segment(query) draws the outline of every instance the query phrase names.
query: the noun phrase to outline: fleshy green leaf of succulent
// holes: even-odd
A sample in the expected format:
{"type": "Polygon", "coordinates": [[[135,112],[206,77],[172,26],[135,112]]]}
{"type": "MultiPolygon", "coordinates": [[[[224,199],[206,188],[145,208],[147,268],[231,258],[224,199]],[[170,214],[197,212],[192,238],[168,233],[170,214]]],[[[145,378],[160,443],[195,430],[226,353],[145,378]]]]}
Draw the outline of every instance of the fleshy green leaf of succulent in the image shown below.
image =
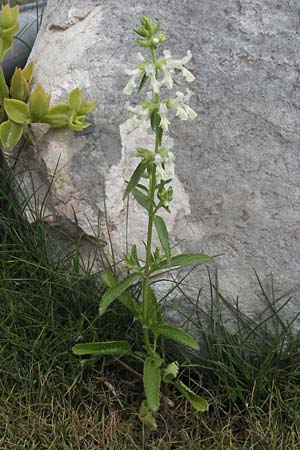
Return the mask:
{"type": "Polygon", "coordinates": [[[0,29],[5,30],[9,29],[13,26],[18,22],[19,10],[19,6],[16,6],[12,8],[8,5],[4,5],[6,6],[3,6],[1,11],[0,14],[0,29]]]}
{"type": "Polygon", "coordinates": [[[12,35],[10,35],[6,37],[1,37],[0,35],[0,62],[2,61],[8,52],[9,52],[13,45],[14,39],[12,35]]]}
{"type": "Polygon", "coordinates": [[[51,107],[48,111],[47,115],[43,117],[41,121],[42,123],[46,123],[55,128],[58,127],[62,127],[67,125],[69,121],[70,110],[68,105],[66,104],[58,104],[56,105],[51,107]]]}
{"type": "Polygon", "coordinates": [[[24,128],[24,125],[15,123],[10,120],[7,120],[0,125],[0,136],[1,144],[5,150],[9,151],[18,143],[22,136],[24,128]]]}
{"type": "Polygon", "coordinates": [[[69,94],[68,98],[68,102],[70,109],[75,111],[77,113],[76,114],[80,115],[80,111],[83,103],[83,97],[80,88],[74,88],[69,94]]]}
{"type": "Polygon", "coordinates": [[[13,36],[18,30],[19,28],[19,24],[20,23],[16,22],[11,27],[6,29],[1,29],[0,27],[0,33],[1,37],[5,38],[13,36]]]}
{"type": "Polygon", "coordinates": [[[178,375],[179,371],[179,367],[177,362],[171,362],[165,369],[163,375],[163,380],[166,384],[167,383],[175,379],[178,375]]]}
{"type": "Polygon", "coordinates": [[[95,101],[87,102],[83,101],[79,113],[80,117],[82,115],[86,115],[92,112],[94,109],[96,105],[96,103],[95,101]]]}
{"type": "Polygon", "coordinates": [[[4,108],[7,115],[9,119],[18,124],[21,124],[30,123],[30,113],[29,108],[27,104],[19,100],[5,98],[4,101],[4,108]]]}
{"type": "Polygon", "coordinates": [[[22,71],[24,77],[28,84],[29,83],[32,81],[32,80],[34,72],[34,67],[35,69],[34,62],[32,61],[30,61],[25,67],[22,71]]]}
{"type": "Polygon", "coordinates": [[[35,89],[31,93],[29,99],[29,106],[31,118],[31,122],[40,122],[47,114],[49,109],[50,99],[50,95],[47,95],[43,88],[41,84],[38,84],[35,89]]]}
{"type": "Polygon", "coordinates": [[[16,68],[11,80],[10,89],[10,96],[14,99],[19,100],[25,102],[28,100],[29,92],[29,87],[26,79],[24,78],[22,69],[18,68],[16,68]]]}
{"type": "Polygon", "coordinates": [[[0,67],[0,102],[2,103],[1,99],[9,97],[9,89],[7,85],[3,71],[1,64],[0,67]]]}
{"type": "Polygon", "coordinates": [[[149,428],[152,430],[156,430],[157,428],[157,424],[153,415],[150,409],[146,400],[144,400],[141,405],[139,415],[140,420],[149,428]]]}
{"type": "Polygon", "coordinates": [[[176,388],[180,391],[189,402],[192,406],[197,412],[204,412],[208,410],[209,406],[207,401],[203,398],[194,393],[191,389],[182,382],[179,379],[175,384],[176,388]]]}
{"type": "Polygon", "coordinates": [[[78,116],[74,110],[69,117],[68,124],[69,129],[73,130],[74,131],[81,131],[86,128],[90,126],[90,123],[87,123],[86,120],[86,116],[78,116]]]}
{"type": "Polygon", "coordinates": [[[155,412],[159,409],[160,401],[160,388],[161,380],[160,369],[155,360],[154,362],[151,358],[147,358],[144,363],[143,379],[144,387],[148,405],[151,411],[155,412]]]}

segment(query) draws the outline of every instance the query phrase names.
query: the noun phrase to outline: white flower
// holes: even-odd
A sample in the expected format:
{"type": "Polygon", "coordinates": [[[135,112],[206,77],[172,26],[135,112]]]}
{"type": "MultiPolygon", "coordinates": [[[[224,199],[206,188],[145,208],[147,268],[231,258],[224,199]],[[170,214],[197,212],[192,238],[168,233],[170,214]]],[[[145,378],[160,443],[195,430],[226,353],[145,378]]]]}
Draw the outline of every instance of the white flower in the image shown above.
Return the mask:
{"type": "Polygon", "coordinates": [[[165,162],[156,163],[156,180],[158,184],[161,180],[165,181],[173,179],[175,176],[175,169],[174,158],[167,158],[163,161],[165,162]]]}
{"type": "Polygon", "coordinates": [[[149,111],[147,108],[143,108],[143,107],[139,105],[135,107],[129,106],[127,106],[128,111],[132,113],[134,115],[126,121],[123,125],[123,131],[129,133],[133,130],[137,128],[141,131],[145,131],[150,128],[151,124],[150,125],[149,111]]]}
{"type": "Polygon", "coordinates": [[[190,100],[192,94],[190,90],[188,88],[185,96],[182,92],[176,92],[176,97],[170,97],[168,100],[168,107],[176,110],[176,116],[178,116],[181,120],[185,121],[189,119],[193,120],[197,117],[197,113],[186,103],[190,100]]]}
{"type": "Polygon", "coordinates": [[[168,127],[170,124],[170,122],[167,117],[168,109],[165,103],[160,103],[159,111],[160,119],[160,125],[162,129],[166,132],[168,132],[168,127]]]}
{"type": "Polygon", "coordinates": [[[175,176],[175,157],[174,153],[169,150],[174,147],[174,140],[168,137],[166,141],[163,145],[159,150],[159,153],[155,154],[156,173],[156,180],[158,184],[161,180],[165,181],[173,179],[175,176]]]}
{"type": "Polygon", "coordinates": [[[149,64],[145,66],[145,72],[148,77],[149,77],[150,83],[155,94],[159,94],[161,84],[157,79],[156,75],[156,71],[155,67],[151,64],[149,64]]]}
{"type": "Polygon", "coordinates": [[[173,77],[175,70],[181,71],[183,76],[187,82],[191,82],[195,80],[194,75],[184,66],[189,62],[192,57],[191,51],[188,51],[186,56],[181,59],[176,59],[172,58],[170,51],[166,50],[164,54],[165,63],[161,67],[164,77],[161,83],[166,86],[169,90],[173,88],[173,77]]]}
{"type": "Polygon", "coordinates": [[[131,95],[133,90],[137,85],[135,80],[143,74],[143,71],[140,69],[139,68],[132,70],[126,68],[125,71],[126,74],[130,76],[130,78],[128,82],[123,91],[125,95],[131,95]]]}

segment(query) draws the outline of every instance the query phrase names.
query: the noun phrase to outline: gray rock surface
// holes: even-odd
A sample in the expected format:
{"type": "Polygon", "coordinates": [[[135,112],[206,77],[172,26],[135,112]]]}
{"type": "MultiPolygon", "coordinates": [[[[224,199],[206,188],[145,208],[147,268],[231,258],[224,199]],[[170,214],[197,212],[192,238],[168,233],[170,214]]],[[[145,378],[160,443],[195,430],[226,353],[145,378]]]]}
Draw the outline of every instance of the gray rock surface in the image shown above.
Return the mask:
{"type": "MultiPolygon", "coordinates": [[[[70,230],[75,227],[74,212],[79,226],[86,236],[93,236],[97,229],[99,213],[103,215],[105,190],[109,225],[117,256],[124,250],[126,213],[121,198],[123,183],[120,165],[122,145],[118,127],[128,116],[122,91],[128,79],[123,70],[124,65],[134,66],[137,49],[132,31],[143,14],[160,20],[167,30],[169,40],[166,45],[177,57],[183,57],[190,48],[194,58],[188,66],[197,78],[192,87],[194,94],[192,105],[199,115],[194,123],[176,122],[171,133],[175,140],[176,165],[175,200],[172,213],[168,220],[173,243],[185,251],[204,251],[210,254],[223,254],[217,260],[220,289],[232,300],[238,296],[245,311],[251,313],[259,311],[261,299],[253,268],[257,271],[266,289],[270,289],[270,274],[274,275],[275,287],[283,298],[292,293],[293,297],[286,314],[291,318],[299,309],[298,302],[300,287],[300,163],[299,147],[300,129],[300,6],[297,0],[160,0],[156,1],[118,0],[49,0],[42,26],[31,57],[37,62],[36,80],[41,81],[56,101],[65,100],[67,90],[80,85],[87,97],[97,101],[92,127],[82,134],[73,134],[69,131],[40,130],[36,148],[22,155],[20,162],[22,168],[31,168],[37,197],[41,199],[52,176],[56,172],[46,206],[46,216],[56,225],[70,230]]],[[[133,203],[130,211],[129,240],[140,240],[144,237],[145,218],[133,203]]],[[[201,269],[199,277],[194,276],[188,285],[188,289],[207,282],[206,270],[201,269]]],[[[107,233],[104,226],[101,237],[106,241],[107,233]]]]}

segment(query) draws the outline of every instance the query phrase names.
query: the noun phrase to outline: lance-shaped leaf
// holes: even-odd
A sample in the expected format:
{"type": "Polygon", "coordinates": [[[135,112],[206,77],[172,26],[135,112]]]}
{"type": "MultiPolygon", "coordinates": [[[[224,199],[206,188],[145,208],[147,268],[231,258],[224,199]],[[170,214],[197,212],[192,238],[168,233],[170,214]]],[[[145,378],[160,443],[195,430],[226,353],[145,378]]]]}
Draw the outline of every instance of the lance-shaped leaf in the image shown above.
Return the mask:
{"type": "Polygon", "coordinates": [[[110,304],[123,293],[127,289],[133,285],[135,281],[136,281],[140,278],[140,274],[138,273],[134,273],[129,275],[122,280],[116,284],[103,295],[100,303],[99,310],[100,315],[103,315],[106,311],[110,304]]]}
{"type": "Polygon", "coordinates": [[[204,398],[199,396],[192,391],[189,387],[179,380],[175,383],[176,388],[181,392],[181,393],[189,402],[195,410],[199,412],[203,412],[207,411],[209,407],[208,403],[204,398]]]}
{"type": "Polygon", "coordinates": [[[2,9],[0,13],[0,28],[4,29],[8,29],[10,28],[17,22],[19,13],[19,6],[16,6],[12,8],[8,5],[5,5],[2,9]]]}
{"type": "Polygon", "coordinates": [[[138,87],[137,93],[139,93],[145,84],[147,80],[148,77],[147,77],[146,73],[144,73],[141,79],[140,83],[138,87]]]}
{"type": "Polygon", "coordinates": [[[130,344],[126,341],[108,341],[106,342],[102,342],[82,343],[74,345],[72,349],[73,353],[77,355],[103,355],[107,354],[115,356],[120,355],[132,355],[133,353],[130,344]]]}
{"type": "Polygon", "coordinates": [[[5,98],[4,101],[4,108],[7,115],[9,119],[18,124],[22,124],[29,123],[30,121],[30,114],[28,105],[23,102],[19,100],[5,98]]]}
{"type": "Polygon", "coordinates": [[[43,88],[41,84],[38,84],[35,89],[31,92],[29,99],[29,105],[31,117],[31,121],[34,122],[39,122],[47,115],[49,107],[50,101],[50,95],[47,95],[43,88]]]}
{"type": "Polygon", "coordinates": [[[29,90],[27,82],[23,75],[22,70],[23,69],[17,68],[16,68],[14,73],[11,79],[10,86],[10,96],[14,99],[21,100],[19,101],[26,102],[28,98],[29,90]]]}
{"type": "Polygon", "coordinates": [[[161,380],[160,369],[157,365],[151,358],[147,358],[144,363],[143,379],[144,387],[145,392],[148,405],[151,411],[155,412],[158,410],[160,403],[160,388],[161,380]]]}
{"type": "Polygon", "coordinates": [[[69,120],[70,110],[68,105],[66,104],[58,104],[50,108],[47,114],[41,121],[41,122],[46,123],[52,126],[53,127],[62,127],[67,125],[69,120]]]}
{"type": "Polygon", "coordinates": [[[194,349],[194,350],[198,350],[199,346],[197,342],[187,333],[182,329],[174,326],[162,324],[153,324],[155,325],[151,325],[151,330],[152,330],[154,334],[158,336],[161,335],[180,344],[188,346],[194,349]]]}
{"type": "Polygon", "coordinates": [[[147,210],[149,210],[150,204],[150,200],[140,189],[136,188],[135,187],[132,191],[132,193],[135,199],[140,205],[141,206],[147,210]]]}
{"type": "Polygon", "coordinates": [[[80,88],[75,88],[69,93],[68,98],[68,103],[71,109],[74,110],[79,116],[80,111],[82,106],[83,100],[82,94],[80,88]]]}
{"type": "Polygon", "coordinates": [[[166,384],[167,383],[173,380],[178,376],[179,370],[179,366],[177,362],[171,362],[165,369],[163,375],[163,380],[166,384]]]}
{"type": "Polygon", "coordinates": [[[196,264],[201,264],[210,262],[213,258],[203,253],[192,253],[190,254],[182,254],[174,256],[171,256],[169,264],[166,260],[159,263],[159,264],[155,265],[154,269],[157,270],[165,269],[170,267],[185,266],[196,264]]]}
{"type": "Polygon", "coordinates": [[[25,67],[22,71],[23,76],[27,82],[28,83],[30,83],[32,79],[34,71],[34,62],[32,61],[30,61],[25,67]]]}
{"type": "Polygon", "coordinates": [[[166,258],[169,265],[171,264],[171,251],[170,247],[168,230],[164,221],[160,216],[156,215],[154,217],[154,224],[162,247],[165,253],[166,258]]]}
{"type": "Polygon", "coordinates": [[[138,184],[149,164],[149,162],[141,162],[136,168],[133,173],[126,187],[123,198],[124,199],[127,197],[138,184]]]}
{"type": "Polygon", "coordinates": [[[155,295],[153,291],[147,281],[145,281],[145,286],[144,291],[145,299],[144,304],[146,304],[146,312],[149,325],[161,323],[162,319],[161,318],[160,309],[155,295]]]}
{"type": "Polygon", "coordinates": [[[152,430],[156,430],[157,428],[157,424],[153,415],[150,409],[146,400],[144,400],[141,405],[139,415],[140,420],[147,426],[152,430]]]}
{"type": "Polygon", "coordinates": [[[18,143],[22,136],[24,127],[22,124],[17,124],[9,120],[7,120],[0,125],[0,137],[1,143],[4,149],[8,151],[9,151],[18,143]]]}
{"type": "MultiPolygon", "coordinates": [[[[129,311],[131,311],[136,318],[139,318],[142,312],[142,308],[141,304],[137,303],[134,298],[132,298],[128,292],[124,291],[124,292],[120,294],[117,298],[129,311]]],[[[107,271],[103,271],[101,274],[101,277],[106,286],[111,288],[117,284],[118,282],[116,278],[112,273],[107,271]]]]}

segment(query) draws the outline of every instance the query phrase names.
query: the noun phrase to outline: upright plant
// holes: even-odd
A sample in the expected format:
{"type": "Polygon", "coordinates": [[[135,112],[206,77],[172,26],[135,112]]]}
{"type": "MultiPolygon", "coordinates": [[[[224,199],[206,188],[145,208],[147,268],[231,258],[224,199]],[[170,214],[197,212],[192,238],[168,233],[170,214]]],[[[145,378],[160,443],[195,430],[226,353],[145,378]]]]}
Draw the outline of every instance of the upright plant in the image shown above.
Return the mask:
{"type": "Polygon", "coordinates": [[[136,200],[148,213],[148,225],[146,243],[146,257],[144,262],[139,258],[136,245],[132,246],[131,251],[125,256],[127,276],[119,282],[111,272],[104,272],[102,278],[108,289],[101,299],[99,310],[101,315],[105,313],[114,300],[119,300],[133,315],[140,323],[143,330],[144,346],[143,352],[135,351],[126,340],[78,344],[73,347],[73,352],[78,355],[92,354],[99,355],[108,354],[122,356],[127,355],[136,358],[143,363],[143,379],[146,400],[142,402],[140,410],[140,419],[152,428],[156,428],[155,414],[160,406],[161,383],[173,383],[197,411],[205,411],[208,407],[207,402],[193,392],[178,378],[179,366],[176,360],[168,365],[158,349],[158,341],[161,336],[197,350],[198,346],[195,340],[182,329],[164,323],[156,296],[151,286],[151,279],[159,271],[192,264],[207,263],[211,258],[203,253],[172,255],[167,227],[159,212],[164,209],[169,212],[173,194],[170,184],[174,176],[174,155],[171,151],[174,142],[168,135],[170,122],[169,115],[173,110],[181,120],[194,119],[197,115],[188,104],[192,93],[187,89],[186,94],[177,92],[164,98],[161,93],[163,88],[172,92],[175,83],[174,74],[181,73],[188,83],[194,80],[192,73],[185,67],[191,58],[190,50],[183,59],[174,59],[169,51],[164,51],[162,56],[157,56],[157,49],[166,39],[164,33],[159,30],[159,24],[155,24],[150,18],[142,17],[140,28],[135,30],[139,37],[136,40],[139,45],[149,50],[150,54],[147,60],[139,53],[139,63],[136,69],[125,71],[131,77],[123,92],[129,96],[137,86],[139,93],[149,81],[151,90],[140,105],[129,109],[133,116],[122,126],[122,132],[128,133],[137,128],[144,132],[150,130],[154,136],[154,147],[150,148],[125,149],[124,159],[126,163],[133,157],[139,162],[125,188],[124,199],[132,194],[136,200]],[[142,291],[141,302],[137,302],[130,294],[130,288],[137,283],[141,283],[142,291]],[[162,247],[153,249],[152,241],[154,228],[162,247]]]}
{"type": "Polygon", "coordinates": [[[52,127],[62,127],[66,126],[75,131],[80,131],[89,126],[90,124],[86,122],[86,116],[95,108],[95,102],[85,102],[79,88],[73,89],[68,96],[68,102],[50,106],[50,97],[44,90],[40,83],[31,92],[30,85],[34,72],[34,63],[30,62],[24,69],[16,68],[8,87],[3,71],[2,62],[12,47],[14,42],[14,35],[19,28],[18,15],[19,17],[19,5],[12,8],[8,5],[5,5],[0,12],[0,140],[2,147],[6,150],[11,150],[20,140],[23,135],[25,128],[33,123],[44,123],[48,124],[52,127]]]}

